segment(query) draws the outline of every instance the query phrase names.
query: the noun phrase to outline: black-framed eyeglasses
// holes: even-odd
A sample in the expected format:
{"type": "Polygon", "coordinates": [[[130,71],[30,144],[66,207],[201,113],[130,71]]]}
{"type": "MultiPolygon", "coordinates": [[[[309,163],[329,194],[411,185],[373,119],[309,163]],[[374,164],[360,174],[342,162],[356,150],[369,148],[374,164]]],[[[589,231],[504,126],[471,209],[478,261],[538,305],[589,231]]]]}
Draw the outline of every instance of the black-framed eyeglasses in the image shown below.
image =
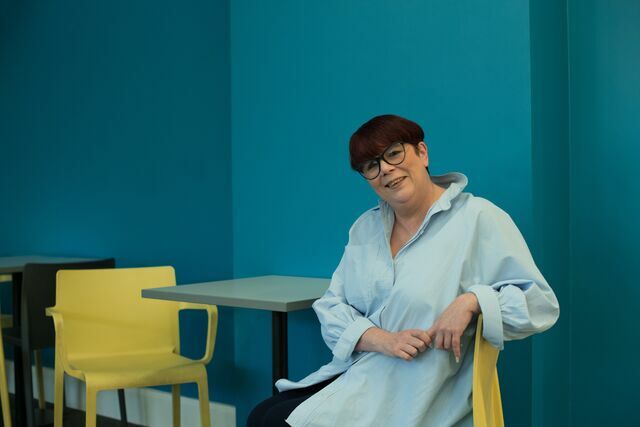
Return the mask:
{"type": "Polygon", "coordinates": [[[380,163],[383,159],[388,165],[397,165],[403,162],[405,158],[405,151],[404,142],[395,142],[388,147],[382,154],[372,159],[362,163],[358,171],[366,180],[374,180],[380,173],[381,168],[380,163]]]}

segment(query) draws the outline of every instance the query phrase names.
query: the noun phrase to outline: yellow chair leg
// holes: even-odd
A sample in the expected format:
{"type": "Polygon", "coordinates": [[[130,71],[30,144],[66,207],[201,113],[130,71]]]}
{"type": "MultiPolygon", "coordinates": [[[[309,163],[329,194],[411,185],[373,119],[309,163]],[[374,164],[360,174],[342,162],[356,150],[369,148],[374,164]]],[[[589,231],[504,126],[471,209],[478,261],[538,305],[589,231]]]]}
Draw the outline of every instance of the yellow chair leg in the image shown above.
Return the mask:
{"type": "Polygon", "coordinates": [[[2,410],[2,414],[4,426],[11,427],[11,415],[6,374],[4,351],[2,343],[2,339],[1,330],[0,331],[0,397],[2,410]]]}
{"type": "Polygon", "coordinates": [[[173,427],[180,427],[181,420],[180,395],[180,385],[175,383],[172,387],[172,405],[173,423],[173,427]]]}
{"type": "Polygon", "coordinates": [[[63,405],[64,387],[64,370],[58,354],[55,355],[54,380],[54,427],[63,427],[63,413],[64,409],[63,405]]]}
{"type": "Polygon", "coordinates": [[[97,390],[93,389],[87,382],[86,385],[86,420],[85,427],[96,427],[96,420],[97,412],[96,414],[97,396],[97,390]]]}
{"type": "Polygon", "coordinates": [[[38,394],[38,405],[40,410],[44,410],[46,405],[45,401],[44,390],[43,369],[42,365],[41,350],[35,350],[34,355],[36,374],[38,394]]]}
{"type": "Polygon", "coordinates": [[[197,382],[198,386],[198,390],[200,413],[201,427],[210,427],[211,423],[210,421],[208,389],[207,378],[204,374],[197,382]]]}

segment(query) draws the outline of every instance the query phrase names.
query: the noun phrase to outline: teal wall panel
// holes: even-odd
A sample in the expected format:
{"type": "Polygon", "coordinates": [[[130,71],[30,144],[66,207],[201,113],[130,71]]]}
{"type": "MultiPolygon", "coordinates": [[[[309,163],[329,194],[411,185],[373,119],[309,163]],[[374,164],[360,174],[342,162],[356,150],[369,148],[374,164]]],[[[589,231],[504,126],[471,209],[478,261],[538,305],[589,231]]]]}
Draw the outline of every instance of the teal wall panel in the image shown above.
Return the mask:
{"type": "Polygon", "coordinates": [[[571,410],[573,425],[638,425],[640,421],[637,408],[638,397],[637,384],[640,377],[640,369],[633,359],[638,350],[637,314],[640,309],[640,289],[635,282],[635,269],[640,251],[640,227],[636,219],[640,213],[640,195],[636,164],[640,154],[640,122],[637,117],[640,106],[640,2],[625,0],[615,2],[592,0],[569,1],[570,118],[571,128],[571,199],[572,355],[570,367],[572,376],[571,410]]]}
{"type": "MultiPolygon", "coordinates": [[[[114,256],[119,266],[174,265],[180,283],[231,277],[232,271],[230,156],[228,3],[215,0],[180,3],[139,1],[81,2],[4,2],[0,15],[0,137],[2,165],[0,172],[0,255],[37,253],[59,255],[114,256]]],[[[231,393],[221,385],[229,381],[228,366],[233,365],[233,317],[222,311],[216,357],[210,366],[212,399],[232,403],[231,393]]],[[[197,316],[185,316],[184,323],[191,336],[185,336],[182,347],[190,355],[202,349],[203,326],[197,316]]],[[[195,396],[195,387],[188,386],[185,393],[195,396]]]]}
{"type": "Polygon", "coordinates": [[[532,426],[570,426],[570,371],[568,365],[572,359],[570,342],[571,316],[569,261],[569,101],[567,29],[567,1],[541,0],[530,2],[532,146],[534,212],[534,233],[529,245],[539,266],[558,297],[561,309],[560,319],[551,330],[532,339],[532,426]]]}

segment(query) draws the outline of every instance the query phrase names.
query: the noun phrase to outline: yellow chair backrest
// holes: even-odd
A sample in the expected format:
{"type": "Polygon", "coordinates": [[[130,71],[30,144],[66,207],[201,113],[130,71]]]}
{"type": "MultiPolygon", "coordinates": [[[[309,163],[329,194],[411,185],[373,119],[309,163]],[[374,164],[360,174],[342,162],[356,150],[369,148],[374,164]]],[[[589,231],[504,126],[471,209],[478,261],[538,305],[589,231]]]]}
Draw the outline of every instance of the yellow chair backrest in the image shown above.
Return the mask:
{"type": "Polygon", "coordinates": [[[64,334],[63,364],[71,359],[122,354],[132,354],[140,352],[157,351],[161,349],[179,352],[179,336],[178,313],[175,302],[144,299],[140,296],[143,288],[175,286],[175,273],[173,267],[152,267],[150,268],[74,270],[62,270],[57,273],[56,294],[56,308],[64,317],[64,334]]]}
{"type": "Polygon", "coordinates": [[[504,425],[499,383],[496,364],[498,359],[499,351],[483,338],[482,333],[482,315],[480,315],[477,322],[476,335],[474,351],[473,378],[473,390],[472,395],[473,403],[473,413],[474,427],[503,427],[504,425]]]}

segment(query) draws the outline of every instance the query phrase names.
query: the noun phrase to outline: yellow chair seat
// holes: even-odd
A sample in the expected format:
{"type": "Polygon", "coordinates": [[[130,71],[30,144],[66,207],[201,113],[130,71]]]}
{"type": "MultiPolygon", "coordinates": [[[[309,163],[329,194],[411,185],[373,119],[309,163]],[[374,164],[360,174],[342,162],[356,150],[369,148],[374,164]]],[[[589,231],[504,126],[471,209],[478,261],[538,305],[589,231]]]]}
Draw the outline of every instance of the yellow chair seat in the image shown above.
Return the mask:
{"type": "Polygon", "coordinates": [[[75,359],[69,358],[69,364],[72,369],[67,373],[83,381],[89,382],[100,389],[109,389],[152,386],[168,384],[178,384],[194,382],[202,375],[203,365],[200,361],[196,361],[173,353],[145,353],[129,355],[118,355],[103,357],[91,357],[75,359]]]}

